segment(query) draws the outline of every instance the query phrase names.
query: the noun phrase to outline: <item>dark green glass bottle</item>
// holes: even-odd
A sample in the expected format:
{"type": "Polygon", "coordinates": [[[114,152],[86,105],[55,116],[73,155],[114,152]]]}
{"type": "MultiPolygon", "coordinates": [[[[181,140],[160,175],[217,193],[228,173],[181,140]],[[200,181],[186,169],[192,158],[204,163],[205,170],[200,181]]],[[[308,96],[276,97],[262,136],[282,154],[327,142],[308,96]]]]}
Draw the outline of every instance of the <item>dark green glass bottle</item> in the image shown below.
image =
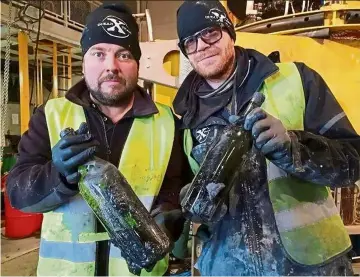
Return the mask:
{"type": "Polygon", "coordinates": [[[223,132],[212,145],[208,151],[202,163],[198,172],[194,178],[185,196],[182,201],[181,205],[189,217],[196,217],[203,223],[211,223],[215,212],[219,209],[226,198],[231,188],[236,181],[242,164],[247,161],[244,158],[246,153],[251,150],[252,144],[252,139],[251,132],[245,130],[243,125],[247,114],[256,107],[260,107],[264,100],[264,95],[257,91],[252,98],[246,109],[240,116],[238,120],[225,128],[223,132]]]}
{"type": "MultiPolygon", "coordinates": [[[[93,211],[96,216],[106,229],[113,244],[121,250],[122,256],[128,263],[129,271],[134,274],[139,275],[142,268],[147,269],[163,258],[171,251],[173,244],[165,233],[161,230],[145,207],[136,195],[129,184],[126,179],[116,167],[110,163],[95,156],[93,159],[79,168],[81,179],[79,183],[79,189],[81,194],[93,211]]],[[[74,129],[68,128],[61,132],[63,133],[59,136],[63,136],[74,133],[74,129]]]]}

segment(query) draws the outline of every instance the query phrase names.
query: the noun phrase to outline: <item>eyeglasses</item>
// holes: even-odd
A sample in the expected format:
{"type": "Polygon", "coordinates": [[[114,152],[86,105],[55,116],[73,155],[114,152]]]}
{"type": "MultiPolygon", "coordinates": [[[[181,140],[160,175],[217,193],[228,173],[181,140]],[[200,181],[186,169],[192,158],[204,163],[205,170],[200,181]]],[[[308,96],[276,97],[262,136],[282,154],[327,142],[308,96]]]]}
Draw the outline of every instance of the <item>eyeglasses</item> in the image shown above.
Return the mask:
{"type": "Polygon", "coordinates": [[[179,42],[179,46],[183,52],[187,54],[188,55],[196,52],[197,51],[198,43],[198,38],[200,37],[202,41],[209,45],[211,45],[219,41],[222,37],[222,27],[220,26],[211,26],[213,27],[208,27],[198,32],[193,35],[186,38],[179,42]]]}

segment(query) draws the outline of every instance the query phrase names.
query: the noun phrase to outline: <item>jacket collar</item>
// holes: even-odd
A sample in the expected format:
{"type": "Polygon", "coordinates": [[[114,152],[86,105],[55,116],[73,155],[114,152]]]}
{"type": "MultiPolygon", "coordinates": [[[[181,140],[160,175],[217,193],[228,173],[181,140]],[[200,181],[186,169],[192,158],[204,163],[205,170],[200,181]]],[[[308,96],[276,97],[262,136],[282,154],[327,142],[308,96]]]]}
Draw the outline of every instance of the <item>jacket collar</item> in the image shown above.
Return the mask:
{"type": "MultiPolygon", "coordinates": [[[[148,116],[159,112],[155,104],[151,98],[144,90],[144,89],[137,85],[137,90],[133,93],[135,94],[134,103],[132,109],[132,117],[139,117],[148,116]]],[[[86,80],[82,79],[68,90],[65,96],[68,100],[72,102],[85,108],[90,108],[93,104],[85,81],[86,80]]]]}
{"type": "MultiPolygon", "coordinates": [[[[243,60],[244,65],[238,64],[238,70],[241,70],[249,64],[249,74],[244,83],[239,79],[239,84],[241,83],[242,88],[238,90],[237,100],[238,104],[238,113],[243,108],[246,103],[250,100],[254,92],[260,89],[265,79],[278,71],[278,67],[268,57],[257,51],[252,49],[246,49],[236,46],[236,50],[242,53],[247,58],[243,60]]],[[[207,82],[193,70],[188,75],[183,82],[174,100],[173,104],[175,112],[179,115],[182,116],[189,112],[189,107],[194,104],[194,100],[191,94],[194,94],[194,89],[198,90],[199,87],[194,86],[194,80],[203,79],[203,83],[207,82]]]]}
{"type": "Polygon", "coordinates": [[[250,100],[255,92],[260,90],[265,80],[271,76],[279,70],[278,66],[266,56],[259,52],[255,50],[251,49],[245,49],[248,55],[250,63],[249,62],[250,69],[248,78],[244,84],[243,88],[240,94],[237,95],[238,107],[238,114],[250,100]]]}

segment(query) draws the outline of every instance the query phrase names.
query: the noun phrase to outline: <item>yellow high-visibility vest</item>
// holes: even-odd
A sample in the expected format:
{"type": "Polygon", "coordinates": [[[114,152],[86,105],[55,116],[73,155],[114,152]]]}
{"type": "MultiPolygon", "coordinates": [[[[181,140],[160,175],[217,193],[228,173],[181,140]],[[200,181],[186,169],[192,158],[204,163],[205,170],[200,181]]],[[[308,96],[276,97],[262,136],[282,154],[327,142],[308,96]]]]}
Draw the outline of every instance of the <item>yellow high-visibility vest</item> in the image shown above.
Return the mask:
{"type": "MultiPolygon", "coordinates": [[[[38,276],[95,276],[96,242],[109,239],[108,233],[95,233],[96,217],[81,195],[78,194],[67,203],[62,205],[55,210],[44,214],[41,236],[39,260],[37,272],[38,276]]],[[[119,165],[119,169],[129,183],[136,194],[149,211],[160,190],[167,168],[173,145],[175,125],[173,115],[169,107],[156,103],[159,113],[147,117],[135,118],[122,153],[119,165]]],[[[60,138],[59,133],[66,127],[78,128],[82,122],[86,122],[85,114],[82,107],[71,102],[64,98],[56,98],[48,101],[45,107],[45,112],[51,147],[55,145],[60,138]]],[[[127,276],[131,275],[119,249],[111,244],[109,262],[109,276],[127,276]]],[[[160,276],[166,272],[168,265],[168,256],[157,263],[151,273],[143,269],[141,273],[142,276],[160,276]]]]}
{"type": "MultiPolygon", "coordinates": [[[[316,265],[321,264],[336,256],[348,251],[351,246],[351,241],[342,221],[329,188],[296,178],[289,175],[269,161],[267,161],[268,182],[270,198],[275,214],[276,223],[284,249],[295,262],[305,265],[316,265]]],[[[294,63],[278,63],[279,71],[266,79],[260,91],[265,95],[265,100],[262,106],[264,110],[281,121],[288,130],[304,130],[305,98],[300,74],[294,63]]],[[[190,130],[186,130],[184,138],[184,148],[194,174],[199,170],[199,165],[191,156],[191,151],[193,147],[193,143],[190,130]]]]}

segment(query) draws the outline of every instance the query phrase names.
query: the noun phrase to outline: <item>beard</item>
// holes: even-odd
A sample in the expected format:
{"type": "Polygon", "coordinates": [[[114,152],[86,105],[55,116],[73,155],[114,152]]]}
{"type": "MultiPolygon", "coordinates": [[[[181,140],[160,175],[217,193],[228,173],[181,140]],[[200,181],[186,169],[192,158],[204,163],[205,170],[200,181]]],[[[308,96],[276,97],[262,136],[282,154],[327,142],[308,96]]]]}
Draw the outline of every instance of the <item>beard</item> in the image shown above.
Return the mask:
{"type": "Polygon", "coordinates": [[[136,90],[138,77],[137,75],[130,78],[126,79],[115,74],[110,74],[105,77],[101,78],[95,85],[92,80],[88,80],[85,75],[86,84],[91,95],[94,100],[99,104],[106,106],[113,106],[113,107],[122,105],[127,102],[131,101],[135,90],[136,90]],[[104,91],[101,87],[102,84],[107,81],[112,81],[110,80],[118,82],[117,84],[111,85],[108,88],[112,91],[104,91]]]}
{"type": "MultiPolygon", "coordinates": [[[[218,62],[209,66],[199,64],[199,62],[191,62],[192,66],[197,73],[206,79],[220,79],[227,74],[233,70],[233,65],[235,56],[233,46],[229,44],[224,50],[224,54],[220,58],[220,62],[218,62]]],[[[197,57],[197,60],[200,61],[204,58],[202,57],[210,56],[217,53],[216,49],[212,50],[208,49],[209,52],[204,52],[201,56],[197,57]]]]}

